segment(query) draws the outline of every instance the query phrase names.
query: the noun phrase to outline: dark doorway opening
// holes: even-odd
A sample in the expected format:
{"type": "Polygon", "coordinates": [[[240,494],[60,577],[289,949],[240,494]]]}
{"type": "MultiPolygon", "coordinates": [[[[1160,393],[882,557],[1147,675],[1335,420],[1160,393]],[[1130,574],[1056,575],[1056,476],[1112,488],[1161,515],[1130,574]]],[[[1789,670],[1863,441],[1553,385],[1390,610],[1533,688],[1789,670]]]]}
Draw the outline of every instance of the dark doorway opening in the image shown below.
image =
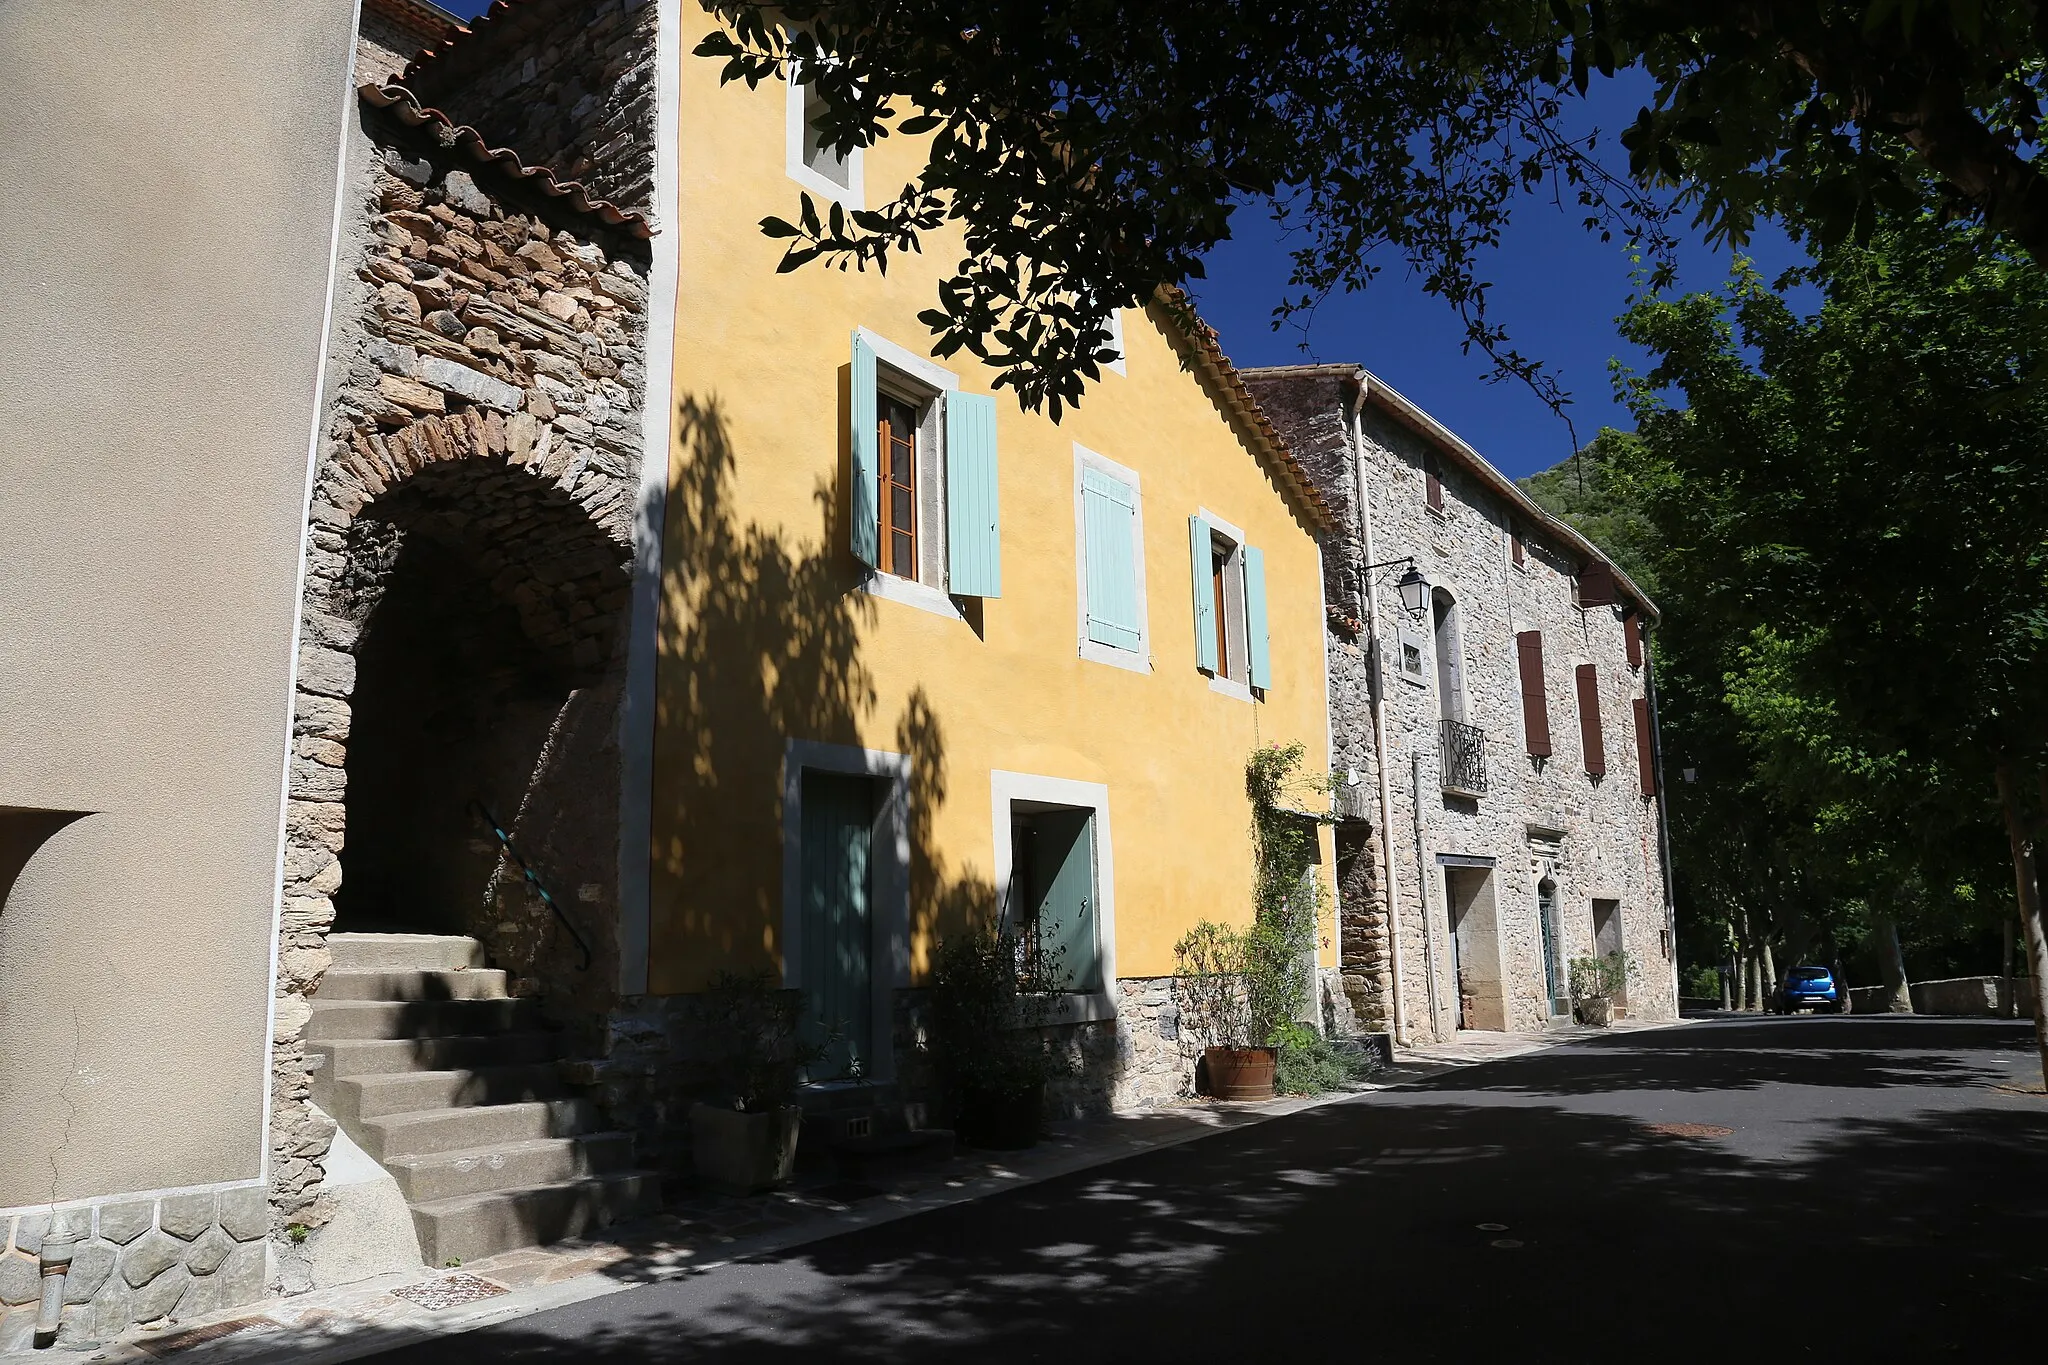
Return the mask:
{"type": "Polygon", "coordinates": [[[342,854],[343,882],[336,898],[336,931],[473,934],[498,862],[498,849],[469,803],[480,800],[508,823],[516,817],[576,680],[568,660],[531,642],[516,610],[501,599],[467,547],[417,532],[405,537],[357,647],[357,675],[347,767],[347,843],[342,854]]]}

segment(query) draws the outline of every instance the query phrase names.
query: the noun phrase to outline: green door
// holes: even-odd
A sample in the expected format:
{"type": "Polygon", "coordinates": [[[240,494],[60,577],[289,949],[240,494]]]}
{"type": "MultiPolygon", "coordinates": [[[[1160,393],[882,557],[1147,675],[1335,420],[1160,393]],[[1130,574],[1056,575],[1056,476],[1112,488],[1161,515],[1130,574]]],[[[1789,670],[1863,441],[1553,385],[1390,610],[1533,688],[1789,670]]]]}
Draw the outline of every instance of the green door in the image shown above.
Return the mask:
{"type": "Polygon", "coordinates": [[[799,979],[804,992],[805,1034],[815,1039],[836,1028],[838,1035],[827,1058],[812,1068],[811,1080],[831,1080],[866,1075],[873,1070],[873,1015],[871,853],[874,811],[873,784],[867,777],[805,771],[801,781],[801,909],[799,979]]]}
{"type": "Polygon", "coordinates": [[[1020,852],[1024,854],[1027,922],[1035,924],[1039,948],[1047,953],[1056,988],[1078,992],[1093,992],[1101,987],[1097,926],[1092,812],[1084,810],[1038,811],[1029,816],[1020,852]]]}

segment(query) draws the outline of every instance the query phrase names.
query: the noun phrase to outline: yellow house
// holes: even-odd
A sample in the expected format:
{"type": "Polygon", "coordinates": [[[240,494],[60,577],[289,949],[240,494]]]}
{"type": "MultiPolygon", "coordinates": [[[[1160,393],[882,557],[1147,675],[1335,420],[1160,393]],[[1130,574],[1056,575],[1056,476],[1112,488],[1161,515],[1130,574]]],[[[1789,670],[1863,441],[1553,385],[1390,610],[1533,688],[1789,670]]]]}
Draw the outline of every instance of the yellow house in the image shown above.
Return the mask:
{"type": "MultiPolygon", "coordinates": [[[[1074,1021],[1116,1021],[1142,1059],[1108,1087],[1119,1106],[1178,1092],[1185,1079],[1176,1048],[1158,1045],[1157,1024],[1176,941],[1198,920],[1248,921],[1253,883],[1244,764],[1255,745],[1302,741],[1317,769],[1328,757],[1319,499],[1208,333],[1189,337],[1161,306],[1117,318],[1123,356],[1060,423],[1024,412],[971,356],[934,361],[920,320],[954,240],[941,234],[883,275],[812,268],[777,274],[781,246],[758,231],[764,214],[789,214],[800,191],[859,209],[885,200],[916,170],[915,148],[899,138],[840,160],[809,137],[802,88],[720,86],[715,62],[682,62],[678,201],[660,213],[679,238],[672,400],[675,416],[661,580],[646,991],[655,996],[700,991],[718,970],[778,969],[814,1011],[847,1020],[847,1060],[878,1080],[893,1074],[898,991],[920,984],[937,940],[977,917],[1058,925],[1074,1021]]],[[[705,16],[689,11],[680,47],[694,48],[705,16]]]]}

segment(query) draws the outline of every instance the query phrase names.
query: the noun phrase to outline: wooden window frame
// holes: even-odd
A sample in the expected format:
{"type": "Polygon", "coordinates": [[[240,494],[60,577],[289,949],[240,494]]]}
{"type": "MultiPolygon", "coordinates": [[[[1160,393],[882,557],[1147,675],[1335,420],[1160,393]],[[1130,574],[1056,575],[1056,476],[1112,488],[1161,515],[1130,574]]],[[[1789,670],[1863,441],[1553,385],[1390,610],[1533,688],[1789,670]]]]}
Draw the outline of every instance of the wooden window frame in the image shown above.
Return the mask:
{"type": "Polygon", "coordinates": [[[921,514],[919,465],[930,453],[923,448],[921,432],[928,418],[917,406],[878,382],[876,395],[878,415],[877,477],[878,529],[877,554],[885,562],[880,571],[914,581],[921,581],[923,541],[918,524],[921,514]],[[908,482],[896,479],[892,473],[894,446],[908,445],[908,482]],[[897,500],[893,495],[900,488],[908,501],[909,526],[898,526],[892,514],[897,500]],[[891,419],[896,410],[911,417],[907,440],[898,441],[891,419]],[[896,554],[896,537],[908,536],[910,569],[905,573],[896,554]]]}

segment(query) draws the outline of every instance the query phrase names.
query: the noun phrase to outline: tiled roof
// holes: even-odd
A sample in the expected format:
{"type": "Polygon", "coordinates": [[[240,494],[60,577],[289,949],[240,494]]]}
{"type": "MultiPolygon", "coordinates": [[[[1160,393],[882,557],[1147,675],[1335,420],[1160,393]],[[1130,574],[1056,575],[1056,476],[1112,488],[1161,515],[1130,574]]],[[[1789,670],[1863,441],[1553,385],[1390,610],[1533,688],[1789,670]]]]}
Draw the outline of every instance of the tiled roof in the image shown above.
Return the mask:
{"type": "Polygon", "coordinates": [[[490,148],[475,128],[456,124],[440,110],[421,105],[415,95],[402,84],[394,82],[383,85],[367,84],[359,88],[358,94],[366,104],[389,112],[410,127],[435,124],[449,131],[444,137],[475,163],[489,165],[547,197],[564,199],[576,211],[591,215],[611,226],[643,238],[653,237],[654,227],[643,214],[623,208],[607,199],[592,199],[581,181],[557,181],[549,167],[524,165],[518,153],[508,148],[490,148]]]}
{"type": "Polygon", "coordinates": [[[1216,389],[1225,406],[1243,423],[1247,435],[1269,470],[1295,498],[1318,532],[1330,532],[1337,526],[1331,510],[1277,428],[1272,423],[1244,383],[1239,371],[1222,351],[1218,334],[1196,314],[1191,298],[1180,288],[1167,285],[1159,291],[1158,300],[1169,313],[1187,320],[1181,331],[1193,345],[1195,366],[1216,389]]]}
{"type": "Polygon", "coordinates": [[[1373,403],[1467,469],[1515,508],[1520,515],[1567,545],[1579,555],[1606,565],[1613,573],[1617,586],[1654,621],[1661,617],[1653,601],[1599,547],[1572,526],[1550,513],[1476,450],[1423,409],[1363,367],[1350,363],[1254,368],[1245,372],[1255,379],[1325,375],[1349,378],[1361,388],[1362,401],[1373,403]]]}

